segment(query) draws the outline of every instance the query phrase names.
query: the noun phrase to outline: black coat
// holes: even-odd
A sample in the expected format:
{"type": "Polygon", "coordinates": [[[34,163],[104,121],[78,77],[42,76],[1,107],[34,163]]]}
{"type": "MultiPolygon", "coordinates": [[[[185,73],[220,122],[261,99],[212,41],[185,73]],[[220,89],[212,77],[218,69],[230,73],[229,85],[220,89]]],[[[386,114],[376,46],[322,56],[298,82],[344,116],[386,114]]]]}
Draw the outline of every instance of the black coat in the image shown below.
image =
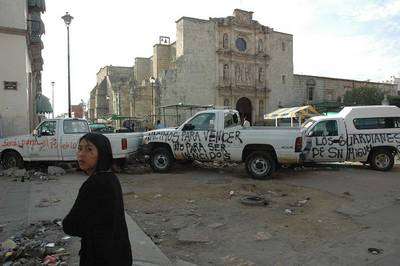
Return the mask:
{"type": "Polygon", "coordinates": [[[83,184],[80,189],[76,200],[70,212],[63,220],[63,230],[68,235],[81,237],[80,265],[94,265],[98,266],[107,265],[117,265],[121,266],[128,265],[132,265],[132,258],[131,249],[125,217],[121,186],[117,177],[112,172],[99,172],[89,177],[83,184]]]}

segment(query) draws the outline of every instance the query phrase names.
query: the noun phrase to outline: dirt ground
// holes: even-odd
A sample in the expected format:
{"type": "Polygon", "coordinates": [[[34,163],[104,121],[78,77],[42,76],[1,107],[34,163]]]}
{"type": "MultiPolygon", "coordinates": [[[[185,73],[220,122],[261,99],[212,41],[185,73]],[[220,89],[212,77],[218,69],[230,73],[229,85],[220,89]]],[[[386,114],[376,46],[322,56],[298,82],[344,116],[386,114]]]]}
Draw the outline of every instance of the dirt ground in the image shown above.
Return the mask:
{"type": "Polygon", "coordinates": [[[348,216],[335,211],[340,207],[350,204],[353,200],[345,185],[341,194],[335,194],[315,189],[290,184],[286,179],[320,175],[336,175],[340,172],[334,165],[317,169],[283,169],[275,174],[274,179],[266,181],[249,179],[242,165],[226,168],[219,168],[202,165],[186,166],[178,165],[168,174],[155,174],[145,170],[142,174],[128,175],[119,175],[124,188],[125,205],[128,212],[170,259],[182,259],[200,265],[285,265],[286,259],[297,256],[335,238],[345,237],[349,233],[360,232],[368,228],[362,224],[356,222],[348,216]],[[269,204],[260,206],[243,205],[239,200],[246,195],[264,196],[269,204]]]}

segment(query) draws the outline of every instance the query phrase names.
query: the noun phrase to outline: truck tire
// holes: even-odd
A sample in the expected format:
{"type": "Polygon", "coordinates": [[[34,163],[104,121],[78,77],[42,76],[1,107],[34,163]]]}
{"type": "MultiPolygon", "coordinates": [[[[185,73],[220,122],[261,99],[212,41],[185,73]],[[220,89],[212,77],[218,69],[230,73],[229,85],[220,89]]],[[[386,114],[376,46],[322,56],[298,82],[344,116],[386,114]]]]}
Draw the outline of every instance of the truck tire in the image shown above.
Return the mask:
{"type": "Polygon", "coordinates": [[[394,164],[394,157],[393,153],[389,150],[385,149],[381,149],[373,151],[372,155],[370,159],[370,163],[371,167],[375,170],[382,171],[388,171],[392,169],[394,164]]]}
{"type": "Polygon", "coordinates": [[[276,166],[276,162],[270,154],[266,152],[255,151],[250,154],[246,159],[245,165],[246,167],[247,172],[251,177],[255,179],[259,179],[263,180],[270,179],[272,174],[275,170],[276,166]]]}
{"type": "Polygon", "coordinates": [[[172,156],[170,152],[167,148],[161,147],[152,151],[150,158],[150,165],[154,172],[167,172],[170,168],[172,166],[173,160],[172,156]]]}
{"type": "Polygon", "coordinates": [[[23,159],[19,153],[15,151],[8,151],[4,153],[2,157],[2,164],[5,170],[6,169],[13,168],[13,167],[22,168],[23,166],[23,159]]]}

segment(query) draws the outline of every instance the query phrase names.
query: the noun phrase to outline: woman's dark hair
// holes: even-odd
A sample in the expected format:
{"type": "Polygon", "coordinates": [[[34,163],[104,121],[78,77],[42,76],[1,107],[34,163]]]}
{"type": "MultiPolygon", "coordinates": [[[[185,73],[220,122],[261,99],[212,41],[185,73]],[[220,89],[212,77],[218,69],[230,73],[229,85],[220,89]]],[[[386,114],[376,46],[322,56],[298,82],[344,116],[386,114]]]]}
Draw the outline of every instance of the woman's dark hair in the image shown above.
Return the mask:
{"type": "Polygon", "coordinates": [[[107,171],[111,170],[113,158],[111,145],[109,139],[105,136],[101,134],[95,133],[88,133],[86,134],[80,138],[79,143],[83,140],[89,141],[90,142],[97,148],[98,154],[98,160],[96,165],[95,172],[103,171],[107,171]]]}

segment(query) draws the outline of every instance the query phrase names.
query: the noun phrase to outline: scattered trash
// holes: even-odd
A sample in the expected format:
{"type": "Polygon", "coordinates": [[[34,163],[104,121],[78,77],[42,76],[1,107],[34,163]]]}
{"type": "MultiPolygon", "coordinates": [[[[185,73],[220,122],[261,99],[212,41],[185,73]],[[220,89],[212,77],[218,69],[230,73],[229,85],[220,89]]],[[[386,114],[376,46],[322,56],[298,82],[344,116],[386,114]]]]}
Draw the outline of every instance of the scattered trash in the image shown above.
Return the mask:
{"type": "Polygon", "coordinates": [[[296,214],[295,213],[295,211],[291,209],[286,209],[284,210],[285,214],[292,215],[296,214]]]}
{"type": "Polygon", "coordinates": [[[63,238],[61,239],[65,241],[70,239],[72,237],[68,236],[63,236],[65,237],[61,237],[63,238]]]}
{"type": "Polygon", "coordinates": [[[56,176],[65,175],[66,173],[66,172],[63,168],[55,166],[48,166],[48,167],[47,171],[48,175],[56,176]]]}
{"type": "Polygon", "coordinates": [[[207,226],[210,228],[216,229],[221,227],[225,225],[226,224],[220,223],[214,223],[207,226]]]}
{"type": "Polygon", "coordinates": [[[63,253],[65,250],[65,248],[60,248],[55,251],[56,254],[63,253]]]}
{"type": "Polygon", "coordinates": [[[30,224],[28,227],[19,229],[21,232],[0,243],[0,264],[13,266],[28,265],[34,266],[45,265],[66,265],[69,254],[66,250],[67,244],[61,240],[66,239],[60,227],[56,224],[61,219],[56,219],[55,221],[45,220],[30,224]]]}
{"type": "Polygon", "coordinates": [[[263,197],[255,196],[249,195],[251,196],[245,196],[240,199],[240,202],[245,205],[262,206],[266,206],[269,204],[268,200],[263,197]]]}
{"type": "Polygon", "coordinates": [[[187,203],[194,203],[196,201],[194,200],[186,200],[187,203]]]}
{"type": "Polygon", "coordinates": [[[44,259],[43,263],[45,264],[43,265],[55,264],[57,262],[57,258],[56,257],[51,255],[47,255],[44,259]]]}
{"type": "Polygon", "coordinates": [[[248,266],[252,266],[256,265],[254,262],[237,257],[233,255],[229,255],[221,258],[224,263],[224,265],[233,265],[248,266]]]}
{"type": "Polygon", "coordinates": [[[235,191],[231,190],[229,193],[229,197],[230,199],[235,195],[235,191]]]}
{"type": "Polygon", "coordinates": [[[54,219],[53,222],[55,224],[61,227],[62,227],[62,220],[58,218],[56,219],[54,219]]]}
{"type": "Polygon", "coordinates": [[[161,194],[157,194],[153,197],[156,198],[161,198],[163,196],[161,194]]]}
{"type": "Polygon", "coordinates": [[[346,191],[342,193],[344,194],[342,195],[351,196],[351,193],[347,191],[346,191]]]}
{"type": "Polygon", "coordinates": [[[383,253],[383,249],[373,248],[368,248],[368,252],[374,255],[378,255],[382,253],[383,253]]]}
{"type": "Polygon", "coordinates": [[[5,241],[1,243],[1,249],[9,251],[12,250],[17,247],[17,245],[13,240],[9,239],[5,240],[5,241]]]}
{"type": "Polygon", "coordinates": [[[300,171],[305,170],[305,167],[303,166],[298,166],[300,167],[296,167],[295,166],[294,171],[300,171]]]}
{"type": "Polygon", "coordinates": [[[255,237],[255,240],[260,241],[264,241],[269,239],[273,236],[270,233],[266,232],[258,232],[255,237]]]}
{"type": "Polygon", "coordinates": [[[293,204],[288,204],[292,207],[302,207],[308,203],[310,199],[308,196],[306,199],[297,201],[297,202],[293,204]]]}

